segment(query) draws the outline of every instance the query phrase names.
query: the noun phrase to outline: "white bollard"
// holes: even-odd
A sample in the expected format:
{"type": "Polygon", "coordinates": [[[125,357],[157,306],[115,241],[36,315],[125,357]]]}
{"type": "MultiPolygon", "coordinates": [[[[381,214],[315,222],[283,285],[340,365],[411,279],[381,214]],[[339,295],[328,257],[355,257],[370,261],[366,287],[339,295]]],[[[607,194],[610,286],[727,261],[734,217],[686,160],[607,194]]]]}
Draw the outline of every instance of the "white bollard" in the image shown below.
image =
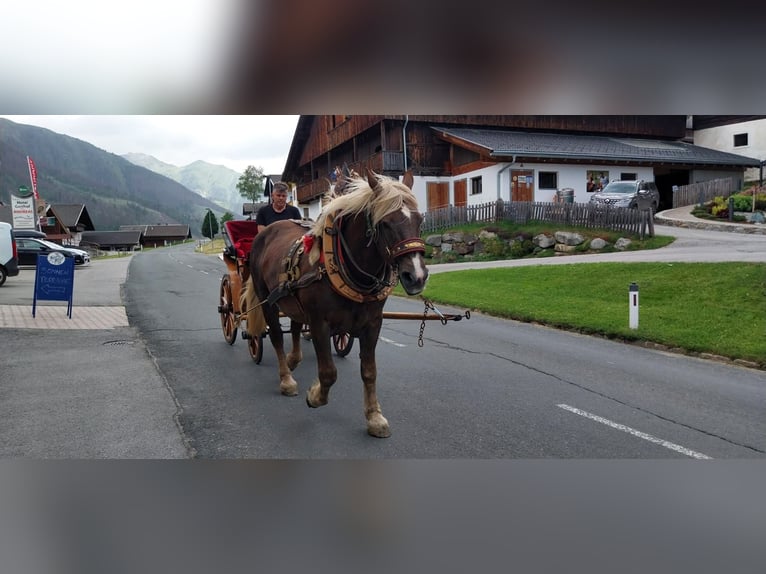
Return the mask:
{"type": "Polygon", "coordinates": [[[629,325],[630,329],[638,329],[639,309],[639,286],[634,282],[629,285],[629,325]]]}

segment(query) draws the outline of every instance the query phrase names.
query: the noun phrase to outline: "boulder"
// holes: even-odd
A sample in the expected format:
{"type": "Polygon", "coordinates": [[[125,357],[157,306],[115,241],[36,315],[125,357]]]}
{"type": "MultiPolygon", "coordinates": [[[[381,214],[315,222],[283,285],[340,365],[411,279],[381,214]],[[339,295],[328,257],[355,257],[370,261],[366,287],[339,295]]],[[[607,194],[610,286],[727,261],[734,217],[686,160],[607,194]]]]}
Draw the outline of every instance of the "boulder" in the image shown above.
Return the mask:
{"type": "Polygon", "coordinates": [[[532,239],[533,243],[539,247],[545,249],[555,246],[556,240],[549,235],[545,234],[539,234],[532,239]]]}
{"type": "Polygon", "coordinates": [[[600,250],[606,247],[608,244],[604,239],[600,238],[594,238],[590,243],[590,244],[589,248],[592,249],[596,250],[600,250]]]}
{"type": "Polygon", "coordinates": [[[435,247],[440,247],[442,243],[442,236],[440,235],[430,235],[426,237],[425,241],[426,245],[432,246],[435,247]]]}
{"type": "Polygon", "coordinates": [[[576,246],[582,244],[584,241],[584,237],[578,233],[572,232],[557,231],[555,234],[555,239],[557,243],[564,244],[568,246],[576,246]]]}
{"type": "Polygon", "coordinates": [[[624,250],[631,245],[632,241],[631,240],[627,238],[621,237],[615,242],[614,247],[619,250],[624,250]]]}

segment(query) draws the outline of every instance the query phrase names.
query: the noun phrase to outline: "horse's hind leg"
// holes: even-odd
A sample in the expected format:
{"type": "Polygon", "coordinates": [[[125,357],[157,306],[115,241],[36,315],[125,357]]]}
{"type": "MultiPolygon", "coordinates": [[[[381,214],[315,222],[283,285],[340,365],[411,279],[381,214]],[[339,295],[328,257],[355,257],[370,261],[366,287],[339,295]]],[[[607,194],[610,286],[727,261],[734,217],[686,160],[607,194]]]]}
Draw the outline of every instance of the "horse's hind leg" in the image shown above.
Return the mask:
{"type": "Polygon", "coordinates": [[[315,327],[312,323],[312,341],[316,354],[318,366],[318,378],[309,389],[306,396],[307,404],[311,407],[317,407],[326,405],[329,400],[329,391],[331,387],[335,382],[337,378],[337,370],[332,359],[330,343],[330,338],[329,331],[325,328],[315,327]]]}
{"type": "Polygon", "coordinates": [[[367,432],[372,436],[380,438],[388,438],[391,433],[387,419],[383,416],[376,392],[376,384],[377,374],[375,353],[380,327],[366,331],[360,338],[360,351],[361,375],[364,386],[364,402],[365,416],[367,420],[367,432]]]}
{"type": "Polygon", "coordinates": [[[292,376],[284,350],[284,339],[278,313],[275,307],[267,305],[264,311],[269,327],[269,334],[270,340],[277,356],[280,382],[280,391],[283,395],[290,396],[296,396],[298,393],[298,384],[292,376]]]}
{"type": "Polygon", "coordinates": [[[290,370],[293,371],[302,360],[301,337],[301,332],[303,327],[303,323],[291,321],[291,328],[292,346],[291,351],[287,356],[287,363],[290,370]]]}

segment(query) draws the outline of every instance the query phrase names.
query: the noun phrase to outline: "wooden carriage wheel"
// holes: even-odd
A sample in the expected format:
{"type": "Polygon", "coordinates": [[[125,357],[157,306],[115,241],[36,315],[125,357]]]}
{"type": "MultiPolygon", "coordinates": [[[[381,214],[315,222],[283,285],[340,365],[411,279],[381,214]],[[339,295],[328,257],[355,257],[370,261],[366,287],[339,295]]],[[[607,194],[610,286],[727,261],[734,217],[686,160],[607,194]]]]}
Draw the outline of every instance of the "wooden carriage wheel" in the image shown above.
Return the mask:
{"type": "Polygon", "coordinates": [[[263,335],[258,335],[254,337],[248,336],[247,341],[248,350],[252,359],[256,364],[260,364],[262,359],[263,351],[263,335]]]}
{"type": "Polygon", "coordinates": [[[223,275],[220,286],[218,311],[220,316],[223,335],[227,343],[231,345],[235,342],[237,334],[237,323],[235,313],[230,279],[228,275],[223,275]]]}
{"type": "Polygon", "coordinates": [[[332,342],[337,355],[341,357],[347,356],[351,350],[353,346],[354,338],[350,334],[346,333],[335,335],[332,336],[332,342]]]}

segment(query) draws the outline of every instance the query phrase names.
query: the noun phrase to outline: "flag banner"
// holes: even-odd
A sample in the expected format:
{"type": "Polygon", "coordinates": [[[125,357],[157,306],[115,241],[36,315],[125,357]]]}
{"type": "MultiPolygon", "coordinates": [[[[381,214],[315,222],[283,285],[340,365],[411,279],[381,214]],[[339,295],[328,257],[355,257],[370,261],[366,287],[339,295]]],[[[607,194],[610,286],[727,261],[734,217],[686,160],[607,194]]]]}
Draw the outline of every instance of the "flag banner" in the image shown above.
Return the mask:
{"type": "Polygon", "coordinates": [[[33,195],[35,199],[39,199],[37,188],[37,174],[35,165],[32,159],[28,155],[27,157],[29,170],[31,183],[32,187],[33,195]]]}

